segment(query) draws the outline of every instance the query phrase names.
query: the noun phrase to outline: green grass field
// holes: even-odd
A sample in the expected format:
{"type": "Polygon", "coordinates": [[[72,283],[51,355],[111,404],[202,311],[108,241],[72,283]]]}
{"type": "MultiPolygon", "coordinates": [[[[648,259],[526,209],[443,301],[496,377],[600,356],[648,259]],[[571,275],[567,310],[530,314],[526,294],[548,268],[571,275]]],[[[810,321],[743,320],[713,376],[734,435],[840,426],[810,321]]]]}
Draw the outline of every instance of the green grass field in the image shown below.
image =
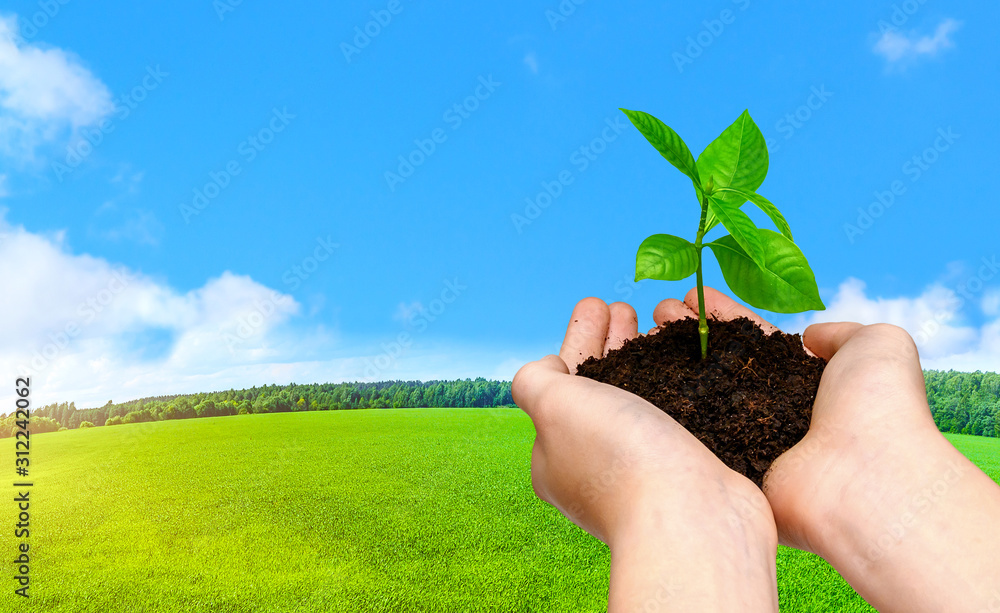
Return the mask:
{"type": "MultiPolygon", "coordinates": [[[[534,497],[528,476],[533,430],[529,420],[517,409],[414,409],[252,415],[139,424],[45,434],[32,438],[32,596],[29,606],[12,594],[11,566],[6,564],[0,609],[74,613],[132,611],[181,612],[370,611],[604,611],[609,559],[607,549],[534,497]]],[[[778,563],[782,611],[871,611],[831,568],[814,556],[782,548],[778,563]]],[[[955,435],[954,444],[1000,481],[1000,440],[955,435]]],[[[11,528],[0,529],[0,555],[9,563],[16,547],[11,528]]],[[[14,504],[0,505],[0,521],[14,523],[14,504]]],[[[13,441],[7,438],[0,447],[7,458],[13,458],[13,441]]]]}

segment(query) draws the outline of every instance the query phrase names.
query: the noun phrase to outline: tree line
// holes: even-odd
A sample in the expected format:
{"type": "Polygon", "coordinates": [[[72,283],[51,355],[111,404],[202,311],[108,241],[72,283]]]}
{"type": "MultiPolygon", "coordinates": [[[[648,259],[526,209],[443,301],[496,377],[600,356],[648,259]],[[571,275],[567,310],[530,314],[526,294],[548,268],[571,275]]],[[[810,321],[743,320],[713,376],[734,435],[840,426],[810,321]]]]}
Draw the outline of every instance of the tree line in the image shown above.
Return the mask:
{"type": "Polygon", "coordinates": [[[982,372],[964,373],[952,371],[925,371],[925,377],[928,399],[935,421],[939,429],[944,432],[1000,437],[1000,374],[991,372],[982,372]]]}
{"type": "MultiPolygon", "coordinates": [[[[325,410],[343,410],[377,408],[453,408],[514,406],[510,391],[511,383],[478,378],[452,381],[399,381],[308,384],[271,385],[246,389],[194,394],[151,397],[120,403],[109,401],[102,407],[78,409],[74,402],[55,403],[34,409],[31,413],[31,432],[38,433],[63,429],[230,415],[325,410]]],[[[16,428],[16,415],[0,415],[0,438],[9,437],[16,428]]]]}
{"type": "MultiPolygon", "coordinates": [[[[78,409],[73,402],[50,404],[32,411],[31,431],[37,433],[58,430],[165,420],[229,415],[319,410],[342,410],[376,408],[417,408],[440,407],[451,408],[513,406],[509,382],[478,378],[452,381],[389,381],[373,383],[353,383],[271,386],[197,394],[151,397],[120,403],[109,402],[102,407],[78,409]]],[[[932,414],[939,429],[943,432],[1000,437],[1000,373],[925,371],[927,395],[932,414]]],[[[16,428],[15,415],[0,415],[0,438],[9,437],[16,428]]]]}

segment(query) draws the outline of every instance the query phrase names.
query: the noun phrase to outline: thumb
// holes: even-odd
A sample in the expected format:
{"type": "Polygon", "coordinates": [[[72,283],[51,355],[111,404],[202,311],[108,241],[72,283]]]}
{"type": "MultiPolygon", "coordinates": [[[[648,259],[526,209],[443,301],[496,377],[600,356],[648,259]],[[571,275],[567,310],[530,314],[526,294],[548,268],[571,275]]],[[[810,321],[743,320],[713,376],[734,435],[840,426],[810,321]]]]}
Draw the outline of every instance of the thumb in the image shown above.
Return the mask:
{"type": "Polygon", "coordinates": [[[865,326],[861,324],[852,322],[839,322],[835,323],[822,323],[809,326],[803,333],[803,344],[817,356],[829,361],[850,338],[859,330],[865,326]]]}
{"type": "Polygon", "coordinates": [[[543,392],[551,387],[556,377],[570,374],[568,366],[559,356],[549,355],[537,361],[526,364],[517,372],[512,382],[511,391],[514,402],[532,418],[539,404],[539,399],[543,392]]]}

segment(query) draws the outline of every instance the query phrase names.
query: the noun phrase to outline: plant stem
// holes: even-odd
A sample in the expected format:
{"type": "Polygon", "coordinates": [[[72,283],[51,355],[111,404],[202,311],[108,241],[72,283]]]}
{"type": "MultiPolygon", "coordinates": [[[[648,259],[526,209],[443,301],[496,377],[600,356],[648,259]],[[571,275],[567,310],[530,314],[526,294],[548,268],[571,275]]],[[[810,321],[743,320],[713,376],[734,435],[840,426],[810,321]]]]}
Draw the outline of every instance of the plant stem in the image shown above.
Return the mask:
{"type": "Polygon", "coordinates": [[[697,252],[698,262],[696,274],[697,290],[699,306],[699,324],[698,328],[700,340],[701,354],[703,360],[707,357],[708,335],[708,327],[705,309],[704,288],[703,282],[702,263],[703,262],[702,253],[703,248],[702,241],[705,233],[705,229],[708,206],[707,196],[704,196],[702,202],[702,208],[698,231],[695,243],[695,247],[697,252]]]}

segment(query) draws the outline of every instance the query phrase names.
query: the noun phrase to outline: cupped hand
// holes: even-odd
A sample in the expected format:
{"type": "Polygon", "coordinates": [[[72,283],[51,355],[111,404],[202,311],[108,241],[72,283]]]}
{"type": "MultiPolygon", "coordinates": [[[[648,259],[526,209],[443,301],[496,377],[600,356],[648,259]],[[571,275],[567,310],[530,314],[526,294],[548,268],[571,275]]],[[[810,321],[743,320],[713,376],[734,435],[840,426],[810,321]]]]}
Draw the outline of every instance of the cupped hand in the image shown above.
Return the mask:
{"type": "MultiPolygon", "coordinates": [[[[836,568],[860,595],[880,611],[984,611],[992,590],[1000,590],[1000,530],[995,520],[1000,514],[1000,487],[964,457],[938,431],[930,413],[917,348],[906,330],[887,324],[825,323],[809,326],[802,335],[806,349],[828,361],[815,400],[810,427],[805,438],[775,461],[762,483],[783,544],[820,554],[836,568]]],[[[706,288],[706,310],[727,319],[744,316],[774,328],[721,293],[706,288]]],[[[697,309],[697,297],[692,289],[685,302],[697,309]]]]}
{"type": "MultiPolygon", "coordinates": [[[[626,304],[611,304],[592,298],[581,301],[574,309],[559,356],[549,356],[524,366],[513,379],[513,400],[530,416],[537,432],[532,454],[532,482],[536,493],[589,533],[609,544],[612,554],[610,609],[632,610],[652,602],[671,610],[705,604],[730,602],[744,610],[777,610],[774,559],[777,540],[773,519],[763,494],[749,480],[729,469],[697,439],[655,406],[626,391],[573,374],[580,363],[592,356],[599,357],[638,335],[636,312],[626,304]]],[[[679,301],[669,300],[657,307],[654,317],[658,324],[694,314],[679,301]]]]}
{"type": "Polygon", "coordinates": [[[803,335],[804,344],[814,354],[828,361],[816,398],[809,432],[802,441],[775,461],[763,485],[777,517],[781,542],[819,554],[828,550],[827,539],[835,537],[829,522],[847,504],[892,496],[893,488],[904,485],[909,460],[941,450],[945,441],[936,428],[928,406],[923,375],[916,346],[906,330],[887,324],[827,323],[810,326],[803,335]]]}

